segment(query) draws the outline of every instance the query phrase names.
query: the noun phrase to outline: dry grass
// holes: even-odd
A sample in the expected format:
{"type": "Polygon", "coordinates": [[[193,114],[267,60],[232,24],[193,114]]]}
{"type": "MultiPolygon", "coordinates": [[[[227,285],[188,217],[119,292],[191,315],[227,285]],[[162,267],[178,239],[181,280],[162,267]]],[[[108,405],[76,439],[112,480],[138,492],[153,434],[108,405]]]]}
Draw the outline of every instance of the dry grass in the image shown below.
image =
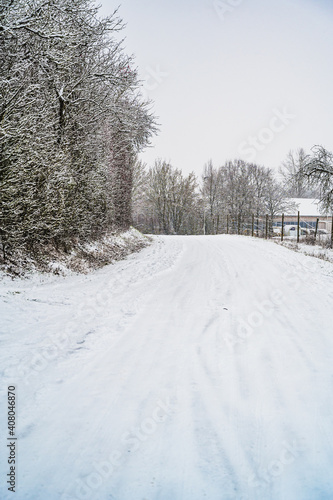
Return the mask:
{"type": "Polygon", "coordinates": [[[329,262],[333,263],[333,251],[330,247],[330,243],[324,242],[314,244],[311,240],[307,241],[303,240],[299,245],[296,241],[290,240],[285,240],[282,242],[277,240],[276,243],[289,249],[302,254],[320,259],[329,262]]]}
{"type": "Polygon", "coordinates": [[[151,239],[132,228],[125,232],[114,232],[104,236],[100,240],[81,243],[76,240],[69,241],[60,247],[50,243],[43,245],[36,246],[33,250],[22,249],[14,251],[6,256],[6,261],[0,260],[0,270],[14,277],[21,277],[25,276],[31,272],[51,273],[59,275],[65,275],[73,273],[88,273],[119,260],[123,259],[130,254],[139,251],[150,244],[151,239]]]}

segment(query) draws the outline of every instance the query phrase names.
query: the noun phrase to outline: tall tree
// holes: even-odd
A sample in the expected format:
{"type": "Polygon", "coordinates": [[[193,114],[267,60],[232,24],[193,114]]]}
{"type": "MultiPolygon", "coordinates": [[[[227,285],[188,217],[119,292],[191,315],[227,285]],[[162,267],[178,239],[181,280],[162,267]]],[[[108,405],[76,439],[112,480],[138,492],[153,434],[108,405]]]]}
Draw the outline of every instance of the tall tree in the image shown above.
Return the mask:
{"type": "Polygon", "coordinates": [[[217,234],[219,230],[219,225],[222,213],[223,213],[224,191],[224,177],[222,168],[215,169],[211,160],[209,160],[204,166],[202,177],[203,184],[202,193],[205,215],[205,232],[213,234],[217,234]]]}
{"type": "Polygon", "coordinates": [[[157,232],[161,232],[165,234],[180,234],[189,232],[194,223],[193,218],[193,212],[196,206],[198,193],[197,192],[197,183],[195,175],[191,172],[188,176],[184,177],[181,171],[173,167],[168,163],[160,159],[155,161],[155,165],[149,170],[148,177],[149,186],[147,192],[147,200],[150,212],[156,219],[157,232]]]}
{"type": "Polygon", "coordinates": [[[322,207],[325,211],[332,212],[333,210],[333,153],[320,146],[316,146],[312,148],[312,154],[308,157],[306,162],[301,169],[300,174],[304,179],[308,180],[313,187],[319,191],[319,196],[322,207]]]}
{"type": "Polygon", "coordinates": [[[155,121],[149,110],[149,103],[142,101],[138,77],[132,59],[125,55],[117,38],[124,25],[116,13],[104,19],[98,18],[98,9],[92,0],[0,0],[0,229],[3,241],[13,245],[31,243],[48,239],[62,239],[74,236],[85,238],[100,234],[113,226],[128,226],[130,221],[131,201],[132,165],[135,154],[147,145],[152,134],[156,132],[155,121]]]}
{"type": "Polygon", "coordinates": [[[317,191],[309,185],[308,179],[301,174],[308,161],[308,156],[303,148],[300,148],[295,151],[290,150],[287,156],[279,170],[286,195],[293,198],[314,197],[317,195],[317,191]]]}

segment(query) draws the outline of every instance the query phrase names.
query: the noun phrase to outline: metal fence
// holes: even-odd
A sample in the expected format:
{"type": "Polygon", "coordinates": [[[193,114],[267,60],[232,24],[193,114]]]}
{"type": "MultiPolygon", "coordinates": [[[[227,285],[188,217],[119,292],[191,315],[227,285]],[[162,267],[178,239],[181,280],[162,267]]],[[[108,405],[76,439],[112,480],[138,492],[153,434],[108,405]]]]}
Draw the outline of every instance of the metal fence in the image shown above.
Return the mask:
{"type": "Polygon", "coordinates": [[[326,243],[333,249],[333,217],[322,220],[319,218],[310,221],[299,212],[295,220],[286,220],[285,214],[273,216],[268,215],[260,216],[252,214],[250,215],[226,216],[224,221],[219,220],[219,233],[230,234],[245,235],[269,239],[272,238],[280,238],[282,242],[285,239],[294,239],[298,242],[305,240],[312,242],[326,243]]]}

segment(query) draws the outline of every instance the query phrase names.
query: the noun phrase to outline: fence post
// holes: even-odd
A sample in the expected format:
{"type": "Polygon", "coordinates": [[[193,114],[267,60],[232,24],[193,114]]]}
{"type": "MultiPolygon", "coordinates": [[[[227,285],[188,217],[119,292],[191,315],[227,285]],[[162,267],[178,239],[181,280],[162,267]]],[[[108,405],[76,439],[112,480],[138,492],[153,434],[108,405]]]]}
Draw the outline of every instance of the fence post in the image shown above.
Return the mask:
{"type": "Polygon", "coordinates": [[[300,237],[300,211],[298,211],[298,215],[297,230],[297,243],[299,243],[300,237]]]}
{"type": "Polygon", "coordinates": [[[281,235],[281,240],[283,243],[284,233],[284,212],[282,215],[282,220],[281,235]]]}
{"type": "Polygon", "coordinates": [[[252,214],[252,223],[251,234],[253,238],[254,235],[254,214],[252,214]]]}
{"type": "Polygon", "coordinates": [[[266,215],[266,223],[265,234],[265,238],[268,239],[268,217],[269,217],[267,213],[266,215]]]}
{"type": "Polygon", "coordinates": [[[315,233],[314,238],[316,242],[316,240],[318,231],[319,223],[319,218],[317,218],[316,223],[315,229],[315,233]]]}

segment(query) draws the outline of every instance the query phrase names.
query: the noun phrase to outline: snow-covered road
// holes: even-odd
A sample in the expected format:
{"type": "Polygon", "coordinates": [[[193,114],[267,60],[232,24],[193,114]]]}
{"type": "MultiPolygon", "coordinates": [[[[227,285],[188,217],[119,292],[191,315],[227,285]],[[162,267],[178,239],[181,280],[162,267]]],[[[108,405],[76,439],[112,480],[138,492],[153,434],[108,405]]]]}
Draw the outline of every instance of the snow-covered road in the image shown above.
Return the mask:
{"type": "Polygon", "coordinates": [[[235,236],[177,237],[156,237],[154,244],[140,252],[90,275],[13,281],[3,278],[0,282],[0,353],[1,441],[0,445],[1,499],[39,500],[325,500],[333,497],[333,264],[295,253],[270,242],[235,236]],[[10,384],[17,386],[17,474],[16,495],[7,490],[8,457],[6,413],[7,388],[10,384]]]}

